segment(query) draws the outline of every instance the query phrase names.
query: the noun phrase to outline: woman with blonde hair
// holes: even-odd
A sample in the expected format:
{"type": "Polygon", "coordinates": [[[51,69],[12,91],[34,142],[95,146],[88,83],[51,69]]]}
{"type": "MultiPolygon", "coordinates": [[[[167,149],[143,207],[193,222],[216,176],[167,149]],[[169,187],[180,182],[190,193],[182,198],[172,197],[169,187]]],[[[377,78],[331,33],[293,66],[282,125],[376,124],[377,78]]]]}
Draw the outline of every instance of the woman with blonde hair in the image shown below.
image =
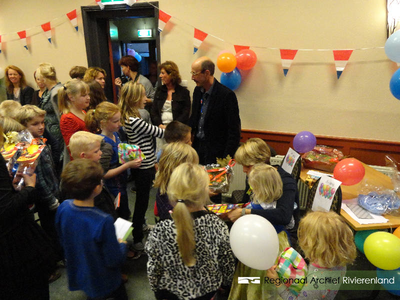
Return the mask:
{"type": "Polygon", "coordinates": [[[58,81],[56,73],[54,66],[49,63],[41,63],[36,71],[36,77],[39,79],[44,81],[46,88],[38,105],[40,108],[46,111],[45,121],[45,125],[48,132],[57,140],[59,149],[64,149],[63,153],[60,156],[60,160],[55,162],[58,173],[61,174],[62,164],[64,156],[66,156],[67,152],[63,138],[60,128],[60,115],[58,107],[58,90],[64,86],[58,81]]]}
{"type": "Polygon", "coordinates": [[[107,75],[105,70],[99,67],[89,67],[85,72],[83,79],[86,83],[88,83],[94,80],[98,82],[104,90],[105,84],[105,79],[107,75]]]}
{"type": "Polygon", "coordinates": [[[167,189],[170,179],[172,173],[176,167],[185,162],[189,162],[195,164],[199,164],[199,159],[196,151],[190,146],[182,142],[172,142],[174,143],[167,144],[162,153],[160,158],[158,170],[154,184],[154,187],[158,188],[156,196],[156,203],[157,207],[158,215],[161,220],[164,219],[171,218],[170,211],[173,209],[168,198],[167,189]]]}
{"type": "Polygon", "coordinates": [[[168,186],[168,196],[173,207],[172,220],[166,219],[158,223],[150,233],[146,245],[146,251],[149,255],[147,269],[150,285],[157,299],[212,299],[219,288],[231,283],[235,265],[235,260],[230,247],[228,229],[227,225],[214,214],[208,212],[204,207],[209,200],[209,177],[203,168],[196,164],[186,162],[177,167],[172,173],[168,186]]]}
{"type": "Polygon", "coordinates": [[[7,99],[9,100],[13,100],[17,101],[21,103],[21,105],[30,104],[32,101],[34,90],[33,88],[27,85],[26,81],[25,76],[22,70],[16,66],[10,65],[5,68],[5,75],[6,73],[5,79],[7,99]]]}
{"type": "MultiPolygon", "coordinates": [[[[334,278],[343,277],[346,273],[346,265],[351,263],[355,260],[357,253],[353,233],[342,217],[333,211],[328,212],[310,212],[300,221],[299,230],[299,244],[304,253],[306,258],[310,261],[305,287],[313,282],[319,282],[318,289],[313,288],[303,289],[297,297],[285,286],[277,284],[279,296],[283,299],[334,299],[340,287],[340,279],[337,285],[329,285],[324,278],[334,278]]],[[[267,271],[267,277],[275,279],[279,278],[274,266],[267,271]]]]}
{"type": "Polygon", "coordinates": [[[141,118],[139,110],[144,108],[147,99],[144,86],[133,81],[129,81],[122,87],[119,102],[121,109],[121,122],[126,130],[128,143],[139,146],[146,159],[142,161],[141,166],[135,169],[131,169],[131,175],[136,185],[136,197],[134,214],[132,220],[134,229],[133,232],[133,245],[130,250],[134,252],[138,258],[144,249],[142,241],[144,237],[142,224],[145,224],[145,216],[148,206],[150,191],[155,175],[155,169],[156,157],[153,142],[154,137],[162,138],[164,135],[164,130],[156,126],[149,124],[141,118]]]}

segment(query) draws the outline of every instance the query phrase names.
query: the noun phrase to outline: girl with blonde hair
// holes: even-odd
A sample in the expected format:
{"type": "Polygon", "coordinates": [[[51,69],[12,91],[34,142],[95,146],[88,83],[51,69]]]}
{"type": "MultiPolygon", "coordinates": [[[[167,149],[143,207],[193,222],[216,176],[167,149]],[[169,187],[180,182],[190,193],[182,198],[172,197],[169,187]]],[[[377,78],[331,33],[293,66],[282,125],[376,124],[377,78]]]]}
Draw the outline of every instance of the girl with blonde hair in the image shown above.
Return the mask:
{"type": "Polygon", "coordinates": [[[133,218],[133,238],[134,242],[131,250],[139,255],[144,250],[144,246],[142,242],[143,238],[143,224],[145,224],[145,214],[148,206],[150,191],[155,175],[155,169],[156,157],[153,142],[153,137],[163,138],[164,134],[164,130],[148,123],[142,119],[139,110],[144,108],[147,98],[143,85],[130,81],[122,87],[120,95],[119,104],[121,108],[121,122],[125,128],[127,136],[128,143],[139,146],[146,159],[142,161],[141,166],[136,169],[131,169],[131,175],[135,182],[136,186],[136,195],[135,208],[133,218]]]}
{"type": "Polygon", "coordinates": [[[149,255],[147,269],[150,285],[155,294],[157,299],[211,299],[220,287],[231,283],[235,265],[234,257],[230,247],[228,228],[226,224],[215,215],[204,209],[204,205],[209,201],[209,178],[204,169],[198,165],[186,162],[178,166],[172,173],[168,186],[168,196],[173,207],[172,219],[166,219],[158,223],[150,233],[146,245],[146,251],[149,255]]]}
{"type": "Polygon", "coordinates": [[[32,101],[34,90],[33,88],[27,85],[26,81],[25,76],[22,70],[16,66],[10,65],[5,68],[5,75],[6,73],[5,79],[7,99],[12,100],[18,101],[21,105],[30,104],[32,101]]]}
{"type": "Polygon", "coordinates": [[[105,70],[99,67],[91,67],[86,70],[84,75],[83,80],[84,81],[87,83],[94,80],[98,82],[104,90],[105,84],[105,78],[107,75],[105,70]]]}
{"type": "Polygon", "coordinates": [[[159,162],[159,166],[154,185],[154,187],[158,188],[156,196],[156,202],[159,219],[171,218],[170,214],[169,212],[173,209],[169,201],[167,191],[167,187],[169,183],[171,175],[175,168],[181,164],[185,162],[189,162],[195,164],[199,164],[199,159],[196,151],[190,146],[182,142],[172,142],[174,143],[167,144],[163,151],[159,162]]]}
{"type": "Polygon", "coordinates": [[[104,178],[104,184],[113,195],[116,198],[120,192],[120,206],[118,210],[118,215],[124,219],[128,219],[130,214],[127,191],[127,170],[131,168],[138,168],[141,163],[141,159],[132,160],[123,164],[119,164],[118,150],[118,146],[121,142],[118,133],[121,126],[121,117],[120,108],[115,104],[105,101],[96,106],[95,108],[88,111],[85,117],[85,123],[89,131],[99,133],[100,136],[104,137],[105,142],[101,149],[102,151],[102,155],[100,161],[105,173],[104,178]]]}
{"type": "MultiPolygon", "coordinates": [[[[343,277],[346,272],[346,265],[352,263],[355,259],[357,254],[352,231],[341,216],[331,210],[330,212],[309,212],[300,222],[298,235],[299,237],[299,244],[304,253],[306,258],[310,261],[307,277],[306,286],[315,282],[320,282],[318,289],[311,288],[303,289],[296,299],[334,299],[340,287],[340,280],[338,285],[329,285],[324,281],[318,279],[339,277],[343,277]]],[[[277,285],[279,295],[284,299],[296,298],[286,286],[281,285],[277,285]]],[[[277,279],[278,275],[274,266],[267,271],[267,276],[271,278],[277,279]]]]}
{"type": "Polygon", "coordinates": [[[62,113],[60,121],[60,127],[66,146],[70,145],[68,144],[71,137],[75,132],[82,131],[88,131],[85,124],[85,110],[89,105],[90,100],[89,93],[89,89],[88,85],[84,82],[80,80],[76,79],[72,79],[64,84],[63,88],[59,89],[58,94],[58,103],[59,111],[62,113]]]}

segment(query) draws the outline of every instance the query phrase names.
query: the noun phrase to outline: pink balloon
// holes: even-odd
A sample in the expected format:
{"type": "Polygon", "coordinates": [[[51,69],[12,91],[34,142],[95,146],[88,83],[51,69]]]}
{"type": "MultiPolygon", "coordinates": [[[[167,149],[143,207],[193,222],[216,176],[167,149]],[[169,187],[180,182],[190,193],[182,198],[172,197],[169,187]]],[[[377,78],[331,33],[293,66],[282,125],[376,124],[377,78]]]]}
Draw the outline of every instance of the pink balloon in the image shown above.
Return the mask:
{"type": "Polygon", "coordinates": [[[254,51],[253,51],[249,49],[244,49],[240,51],[236,54],[237,66],[237,68],[241,70],[248,70],[252,68],[253,68],[257,61],[257,57],[254,51]]]}

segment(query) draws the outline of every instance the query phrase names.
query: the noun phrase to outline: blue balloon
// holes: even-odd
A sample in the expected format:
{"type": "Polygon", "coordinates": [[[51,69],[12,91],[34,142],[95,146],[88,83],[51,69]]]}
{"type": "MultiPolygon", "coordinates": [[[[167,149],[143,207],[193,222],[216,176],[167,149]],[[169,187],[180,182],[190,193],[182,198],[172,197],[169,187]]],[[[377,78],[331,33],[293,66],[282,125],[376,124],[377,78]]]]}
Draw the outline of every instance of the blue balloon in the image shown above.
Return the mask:
{"type": "Polygon", "coordinates": [[[355,244],[356,246],[359,250],[361,252],[364,254],[364,243],[367,237],[371,234],[375,232],[377,232],[377,230],[365,230],[361,231],[357,231],[355,235],[355,244]]]}
{"type": "Polygon", "coordinates": [[[236,67],[232,72],[228,73],[222,73],[220,79],[221,83],[232,90],[236,90],[239,86],[241,82],[241,76],[240,72],[236,67]]]}
{"type": "MultiPolygon", "coordinates": [[[[386,281],[382,283],[382,286],[390,293],[394,295],[400,296],[400,268],[395,270],[383,270],[379,268],[377,268],[377,277],[381,279],[386,279],[386,281]]],[[[390,259],[389,256],[388,259],[390,259]]]]}
{"type": "Polygon", "coordinates": [[[390,90],[394,97],[400,100],[400,69],[398,69],[393,75],[390,81],[390,90]]]}
{"type": "Polygon", "coordinates": [[[138,62],[141,62],[142,58],[141,55],[139,55],[136,51],[134,57],[136,58],[138,62]]]}
{"type": "Polygon", "coordinates": [[[400,31],[397,31],[391,35],[387,40],[385,44],[385,52],[389,59],[395,62],[396,62],[400,63],[400,31]]]}

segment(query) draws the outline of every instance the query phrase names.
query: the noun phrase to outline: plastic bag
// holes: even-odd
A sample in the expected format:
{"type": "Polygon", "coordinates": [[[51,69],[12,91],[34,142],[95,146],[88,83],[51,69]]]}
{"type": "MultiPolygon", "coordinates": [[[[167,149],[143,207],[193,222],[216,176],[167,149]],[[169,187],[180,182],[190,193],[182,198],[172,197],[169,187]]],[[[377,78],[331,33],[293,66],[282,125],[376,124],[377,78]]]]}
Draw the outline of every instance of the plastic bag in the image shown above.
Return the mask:
{"type": "Polygon", "coordinates": [[[369,194],[365,195],[360,194],[358,197],[358,204],[365,209],[372,213],[380,215],[385,214],[389,214],[393,212],[397,214],[400,207],[400,200],[394,192],[389,190],[384,193],[370,192],[369,194]]]}
{"type": "Polygon", "coordinates": [[[399,194],[400,190],[400,173],[398,169],[399,165],[399,164],[394,158],[389,155],[386,155],[385,158],[386,166],[392,168],[392,171],[390,176],[394,187],[394,191],[399,194]]]}
{"type": "Polygon", "coordinates": [[[329,172],[333,172],[334,169],[337,163],[345,157],[341,151],[331,147],[320,145],[316,145],[312,151],[307,152],[302,155],[302,161],[305,168],[321,170],[329,172]]]}
{"type": "Polygon", "coordinates": [[[218,193],[225,193],[229,191],[229,186],[233,178],[233,166],[235,165],[235,161],[231,158],[229,162],[225,167],[222,167],[218,164],[213,164],[204,166],[205,170],[208,172],[210,180],[209,188],[211,192],[218,193]]]}

